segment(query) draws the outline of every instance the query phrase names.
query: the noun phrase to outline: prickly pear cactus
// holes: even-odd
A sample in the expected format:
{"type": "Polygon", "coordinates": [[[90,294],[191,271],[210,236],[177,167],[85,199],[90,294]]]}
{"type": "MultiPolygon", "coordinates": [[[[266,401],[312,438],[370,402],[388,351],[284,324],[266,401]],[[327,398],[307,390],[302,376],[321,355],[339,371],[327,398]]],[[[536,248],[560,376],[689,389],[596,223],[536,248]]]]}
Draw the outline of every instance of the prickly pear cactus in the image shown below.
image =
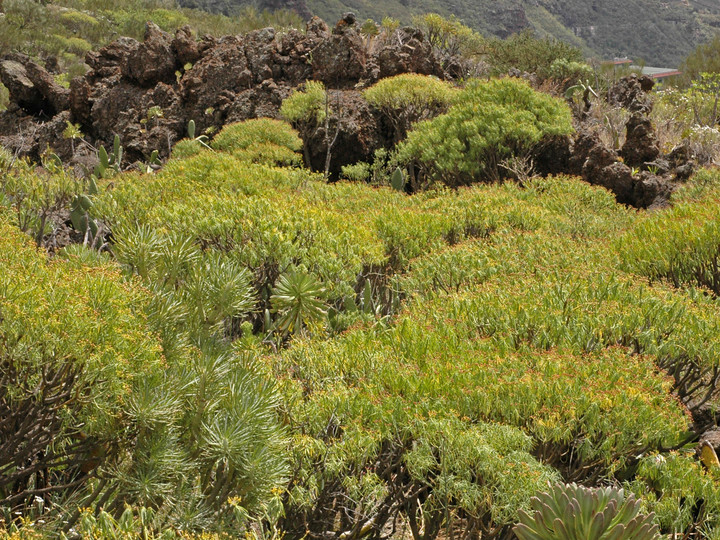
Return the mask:
{"type": "Polygon", "coordinates": [[[405,187],[405,179],[402,170],[398,167],[393,173],[391,177],[391,185],[394,189],[398,191],[403,192],[405,187]]]}

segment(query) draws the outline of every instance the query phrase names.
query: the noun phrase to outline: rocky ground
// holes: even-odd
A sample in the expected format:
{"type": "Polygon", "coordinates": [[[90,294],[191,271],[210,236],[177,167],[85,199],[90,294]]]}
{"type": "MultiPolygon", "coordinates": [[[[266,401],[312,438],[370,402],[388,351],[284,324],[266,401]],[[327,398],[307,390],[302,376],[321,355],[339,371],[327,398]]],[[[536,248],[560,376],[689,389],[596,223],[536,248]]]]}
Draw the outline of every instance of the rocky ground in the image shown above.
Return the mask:
{"type": "MultiPolygon", "coordinates": [[[[361,97],[360,91],[381,78],[411,71],[450,80],[464,74],[460,59],[439,57],[420,31],[403,27],[384,40],[370,43],[356,31],[354,17],[348,16],[331,29],[319,18],[310,19],[305,33],[294,31],[278,34],[271,27],[244,35],[197,39],[188,27],[180,28],[173,37],[148,22],[143,42],[123,37],[96,52],[87,53],[88,74],[73,79],[68,90],[56,83],[53,74],[24,55],[12,54],[0,59],[0,79],[10,91],[11,105],[0,117],[0,143],[14,153],[37,160],[48,146],[66,163],[90,169],[96,161],[94,148],[102,144],[109,148],[116,133],[124,146],[126,165],[147,160],[154,149],[165,159],[176,141],[186,136],[187,123],[193,119],[199,134],[209,128],[217,130],[225,124],[251,118],[277,116],[282,100],[307,79],[321,80],[329,88],[333,107],[341,113],[339,136],[333,148],[332,173],[337,174],[343,165],[370,159],[377,148],[390,145],[393,133],[361,97]],[[62,136],[69,122],[80,125],[85,143],[62,136]]],[[[579,120],[575,137],[543,142],[533,158],[540,173],[571,173],[614,191],[619,202],[639,207],[663,205],[676,182],[686,179],[695,168],[686,149],[680,147],[667,156],[661,155],[648,114],[653,106],[648,94],[653,84],[652,79],[631,77],[622,80],[607,94],[608,101],[631,111],[625,143],[619,153],[608,148],[579,120]]],[[[312,168],[323,169],[326,151],[325,134],[319,129],[310,143],[312,168]]]]}

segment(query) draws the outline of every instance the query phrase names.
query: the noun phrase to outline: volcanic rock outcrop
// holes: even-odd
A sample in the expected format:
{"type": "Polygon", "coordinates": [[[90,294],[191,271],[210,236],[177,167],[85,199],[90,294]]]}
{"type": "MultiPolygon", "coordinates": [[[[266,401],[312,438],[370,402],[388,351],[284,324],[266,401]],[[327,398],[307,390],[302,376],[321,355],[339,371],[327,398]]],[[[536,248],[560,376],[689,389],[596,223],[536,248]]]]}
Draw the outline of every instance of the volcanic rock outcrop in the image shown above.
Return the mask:
{"type": "MultiPolygon", "coordinates": [[[[124,146],[127,165],[147,159],[156,149],[162,158],[168,157],[174,143],[185,136],[189,120],[194,120],[197,133],[219,130],[225,124],[258,117],[276,117],[283,100],[308,79],[325,82],[331,107],[337,114],[339,131],[330,138],[322,125],[307,142],[311,168],[324,171],[328,140],[334,139],[330,172],[335,177],[343,165],[372,159],[375,149],[392,146],[392,136],[383,120],[360,95],[362,89],[385,77],[412,72],[448,79],[463,76],[462,60],[438,56],[421,31],[411,28],[398,28],[392,35],[366,40],[357,32],[355,17],[348,13],[332,30],[318,17],[309,20],[305,34],[294,29],[280,34],[270,27],[239,36],[196,38],[188,26],[178,29],[174,37],[148,22],[143,42],[124,37],[85,57],[90,70],[83,76],[72,79],[69,90],[57,84],[50,73],[24,55],[12,54],[0,59],[0,80],[10,90],[11,105],[0,117],[0,144],[17,154],[37,160],[50,147],[64,162],[89,167],[94,159],[94,148],[111,145],[116,133],[124,146]],[[74,142],[63,136],[68,123],[78,124],[88,145],[74,142]]],[[[626,108],[630,113],[624,146],[617,150],[607,148],[585,124],[586,115],[578,121],[575,138],[557,137],[543,141],[532,156],[537,172],[544,174],[572,173],[614,192],[619,202],[639,207],[664,205],[676,182],[686,180],[695,168],[688,148],[681,147],[662,157],[650,118],[652,78],[632,76],[621,79],[605,96],[609,104],[626,108]]],[[[525,74],[532,84],[534,74],[525,74]]]]}
{"type": "MultiPolygon", "coordinates": [[[[128,163],[146,159],[155,149],[166,158],[174,143],[183,137],[189,120],[194,120],[199,134],[208,129],[217,130],[227,123],[263,116],[275,117],[284,98],[308,79],[324,81],[334,104],[344,112],[339,136],[334,150],[333,171],[337,172],[342,165],[361,159],[369,159],[375,149],[383,143],[376,116],[359,98],[359,89],[387,76],[407,72],[415,72],[448,78],[421,31],[400,28],[381,43],[370,48],[352,24],[347,23],[332,32],[322,20],[313,17],[308,23],[306,33],[293,30],[281,34],[269,27],[240,36],[195,38],[189,27],[180,28],[173,36],[148,22],[143,42],[128,38],[121,38],[86,56],[87,74],[72,80],[69,90],[55,83],[51,74],[26,56],[10,55],[0,61],[0,79],[10,91],[11,105],[0,117],[0,144],[19,154],[37,159],[49,145],[65,162],[82,161],[87,150],[63,138],[62,134],[68,122],[79,124],[86,141],[94,146],[111,144],[115,134],[120,136],[128,163]]],[[[317,164],[324,149],[318,148],[317,164]]]]}

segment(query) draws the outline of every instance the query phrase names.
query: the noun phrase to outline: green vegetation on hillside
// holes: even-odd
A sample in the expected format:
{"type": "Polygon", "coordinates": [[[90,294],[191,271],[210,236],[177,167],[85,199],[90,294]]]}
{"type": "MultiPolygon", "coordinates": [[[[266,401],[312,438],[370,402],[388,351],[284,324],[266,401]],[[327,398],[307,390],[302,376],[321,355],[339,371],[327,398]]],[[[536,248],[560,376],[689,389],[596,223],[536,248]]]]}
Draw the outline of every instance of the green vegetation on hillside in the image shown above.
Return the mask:
{"type": "Polygon", "coordinates": [[[677,67],[692,49],[715,34],[720,23],[720,7],[711,1],[695,2],[648,0],[612,0],[594,3],[583,0],[469,0],[463,2],[443,0],[387,0],[371,3],[354,0],[308,0],[301,2],[261,0],[259,4],[241,0],[185,0],[185,5],[222,13],[231,13],[246,5],[258,5],[262,8],[276,9],[280,7],[301,6],[332,24],[349,11],[355,12],[361,21],[369,18],[380,21],[389,16],[405,24],[410,23],[413,17],[427,13],[437,13],[445,17],[454,16],[485,37],[505,37],[525,29],[531,29],[541,37],[550,36],[581,48],[586,55],[607,59],[626,56],[646,61],[650,65],[677,67]]]}
{"type": "Polygon", "coordinates": [[[500,169],[502,160],[513,157],[521,157],[544,137],[568,134],[572,132],[571,115],[567,106],[557,99],[533,90],[525,82],[512,79],[500,79],[487,82],[471,81],[458,95],[448,112],[415,125],[404,142],[398,146],[397,159],[419,169],[416,181],[419,186],[437,179],[451,186],[465,185],[481,179],[496,180],[502,177],[500,169]]]}
{"type": "Polygon", "coordinates": [[[84,54],[98,48],[121,36],[126,36],[142,40],[147,21],[152,21],[165,31],[171,32],[188,23],[198,35],[207,34],[217,36],[238,34],[269,26],[280,28],[303,26],[302,20],[290,11],[259,12],[252,7],[245,7],[232,18],[196,10],[178,9],[172,0],[119,0],[110,4],[93,0],[55,0],[51,2],[41,2],[34,0],[5,0],[2,5],[3,15],[0,19],[0,56],[12,51],[31,55],[52,66],[57,62],[57,75],[66,85],[73,76],[84,73],[84,54]]]}

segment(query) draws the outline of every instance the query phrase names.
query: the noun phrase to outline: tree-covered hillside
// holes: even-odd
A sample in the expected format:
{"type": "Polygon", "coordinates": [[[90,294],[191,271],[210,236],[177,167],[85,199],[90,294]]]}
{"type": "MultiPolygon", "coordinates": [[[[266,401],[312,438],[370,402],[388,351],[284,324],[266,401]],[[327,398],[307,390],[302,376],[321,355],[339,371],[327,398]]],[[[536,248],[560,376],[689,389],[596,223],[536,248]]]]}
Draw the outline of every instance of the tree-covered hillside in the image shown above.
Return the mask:
{"type": "MultiPolygon", "coordinates": [[[[584,47],[586,53],[604,59],[626,56],[645,61],[649,65],[676,67],[695,46],[711,37],[720,27],[720,7],[714,1],[694,2],[650,0],[608,0],[602,1],[570,0],[386,0],[375,2],[367,2],[359,0],[265,0],[259,6],[274,9],[281,7],[292,8],[302,14],[313,13],[328,21],[336,21],[347,11],[355,12],[361,20],[371,18],[379,22],[387,15],[408,24],[414,15],[436,11],[444,16],[455,15],[466,24],[485,35],[503,37],[527,28],[532,28],[541,35],[549,35],[584,47]]],[[[231,14],[247,3],[242,0],[179,0],[179,4],[231,14]]]]}

